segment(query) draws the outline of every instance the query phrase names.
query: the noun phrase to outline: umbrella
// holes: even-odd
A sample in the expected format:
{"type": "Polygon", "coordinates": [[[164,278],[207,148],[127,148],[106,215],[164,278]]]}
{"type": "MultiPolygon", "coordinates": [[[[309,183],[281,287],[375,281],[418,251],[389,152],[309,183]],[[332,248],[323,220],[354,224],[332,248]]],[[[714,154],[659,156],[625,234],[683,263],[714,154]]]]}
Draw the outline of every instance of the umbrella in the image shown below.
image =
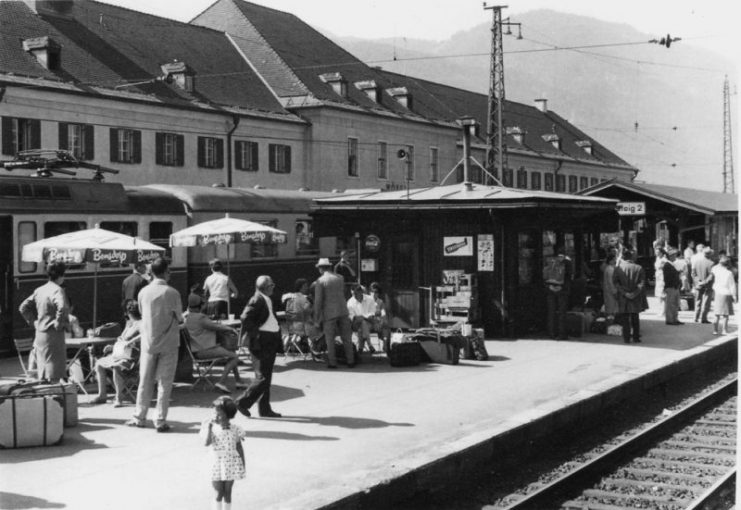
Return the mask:
{"type": "MultiPolygon", "coordinates": [[[[264,244],[268,245],[275,244],[285,244],[287,240],[287,232],[259,223],[230,217],[228,212],[224,218],[203,222],[176,232],[170,235],[170,247],[200,247],[226,245],[228,255],[228,245],[243,243],[264,244]]],[[[227,255],[227,274],[229,271],[229,259],[227,255]]],[[[227,307],[230,311],[230,303],[227,307]]]]}
{"type": "Polygon", "coordinates": [[[126,235],[102,229],[97,224],[95,228],[66,233],[27,244],[23,246],[21,258],[25,262],[43,262],[62,261],[69,264],[95,263],[93,314],[93,329],[97,325],[97,271],[100,263],[111,263],[128,264],[138,262],[149,262],[162,255],[166,249],[154,244],[126,235]]]}

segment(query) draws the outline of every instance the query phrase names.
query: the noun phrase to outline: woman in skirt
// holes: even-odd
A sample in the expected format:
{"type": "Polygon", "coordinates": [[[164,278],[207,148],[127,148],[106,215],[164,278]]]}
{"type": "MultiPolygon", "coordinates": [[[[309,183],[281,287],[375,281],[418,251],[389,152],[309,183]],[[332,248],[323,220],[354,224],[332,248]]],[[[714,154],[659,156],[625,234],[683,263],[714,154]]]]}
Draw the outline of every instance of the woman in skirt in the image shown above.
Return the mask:
{"type": "Polygon", "coordinates": [[[714,300],[713,308],[716,316],[713,333],[716,334],[728,334],[728,328],[727,328],[729,316],[733,315],[733,304],[736,299],[736,285],[733,273],[730,270],[730,261],[727,256],[722,255],[718,263],[712,267],[714,300]],[[723,328],[719,330],[719,325],[723,328]]]}

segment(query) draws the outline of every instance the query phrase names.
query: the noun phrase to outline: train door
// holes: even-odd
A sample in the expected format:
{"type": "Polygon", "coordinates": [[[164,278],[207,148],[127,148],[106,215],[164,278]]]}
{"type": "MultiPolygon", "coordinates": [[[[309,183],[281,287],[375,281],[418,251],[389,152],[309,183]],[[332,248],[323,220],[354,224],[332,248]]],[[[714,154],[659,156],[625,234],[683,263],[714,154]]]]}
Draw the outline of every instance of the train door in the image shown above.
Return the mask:
{"type": "Polygon", "coordinates": [[[0,239],[2,239],[2,243],[0,243],[0,274],[2,278],[0,285],[0,351],[4,351],[10,349],[12,330],[13,304],[12,294],[13,290],[13,228],[12,217],[8,216],[0,216],[0,239]]]}
{"type": "Polygon", "coordinates": [[[391,238],[389,250],[389,265],[387,269],[390,274],[390,288],[388,294],[391,303],[391,327],[396,328],[419,328],[420,306],[419,281],[419,237],[410,234],[404,235],[397,235],[391,238]]]}

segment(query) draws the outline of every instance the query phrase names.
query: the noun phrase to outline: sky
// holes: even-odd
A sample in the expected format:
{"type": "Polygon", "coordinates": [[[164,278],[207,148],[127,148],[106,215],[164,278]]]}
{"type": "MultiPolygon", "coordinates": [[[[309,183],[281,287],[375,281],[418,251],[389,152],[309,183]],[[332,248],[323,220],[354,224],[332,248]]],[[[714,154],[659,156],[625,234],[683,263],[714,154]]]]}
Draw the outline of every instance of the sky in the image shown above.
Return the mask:
{"type": "MultiPolygon", "coordinates": [[[[311,25],[342,37],[353,36],[361,38],[406,38],[444,40],[459,31],[466,30],[483,23],[491,23],[492,10],[484,10],[481,0],[255,0],[257,4],[292,13],[311,25]]],[[[619,2],[603,0],[562,0],[556,3],[551,0],[518,0],[508,3],[486,2],[490,5],[508,5],[502,15],[516,21],[517,14],[537,9],[546,8],[630,25],[639,30],[659,37],[668,33],[675,37],[682,37],[684,42],[709,48],[735,59],[734,50],[739,8],[728,8],[735,3],[726,0],[623,0],[619,2]]],[[[103,0],[105,2],[186,22],[212,4],[214,0],[103,0]]]]}

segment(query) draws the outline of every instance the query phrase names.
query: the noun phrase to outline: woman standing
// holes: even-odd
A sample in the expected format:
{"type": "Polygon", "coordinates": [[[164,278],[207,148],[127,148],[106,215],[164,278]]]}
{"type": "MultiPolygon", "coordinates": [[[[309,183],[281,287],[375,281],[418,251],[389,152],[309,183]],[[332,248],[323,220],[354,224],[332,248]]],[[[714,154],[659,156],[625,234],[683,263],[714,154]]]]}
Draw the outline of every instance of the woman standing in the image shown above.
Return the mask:
{"type": "Polygon", "coordinates": [[[713,308],[716,317],[713,334],[728,334],[728,324],[729,316],[733,315],[733,304],[736,300],[736,285],[733,273],[730,269],[730,260],[727,256],[723,255],[715,266],[712,267],[711,271],[713,275],[713,290],[715,297],[713,308]],[[723,328],[719,331],[719,324],[723,328]]]}
{"type": "Polygon", "coordinates": [[[604,263],[602,289],[605,313],[608,318],[613,319],[618,312],[617,290],[614,284],[613,279],[614,270],[616,265],[617,257],[616,252],[610,251],[607,255],[604,263]]]}
{"type": "Polygon", "coordinates": [[[52,262],[47,265],[46,270],[49,282],[34,290],[33,294],[23,301],[19,308],[20,312],[29,324],[33,324],[35,328],[34,352],[39,379],[46,379],[52,382],[56,382],[66,377],[66,359],[65,332],[69,322],[68,318],[69,306],[65,291],[62,287],[67,266],[62,262],[52,262]]]}

